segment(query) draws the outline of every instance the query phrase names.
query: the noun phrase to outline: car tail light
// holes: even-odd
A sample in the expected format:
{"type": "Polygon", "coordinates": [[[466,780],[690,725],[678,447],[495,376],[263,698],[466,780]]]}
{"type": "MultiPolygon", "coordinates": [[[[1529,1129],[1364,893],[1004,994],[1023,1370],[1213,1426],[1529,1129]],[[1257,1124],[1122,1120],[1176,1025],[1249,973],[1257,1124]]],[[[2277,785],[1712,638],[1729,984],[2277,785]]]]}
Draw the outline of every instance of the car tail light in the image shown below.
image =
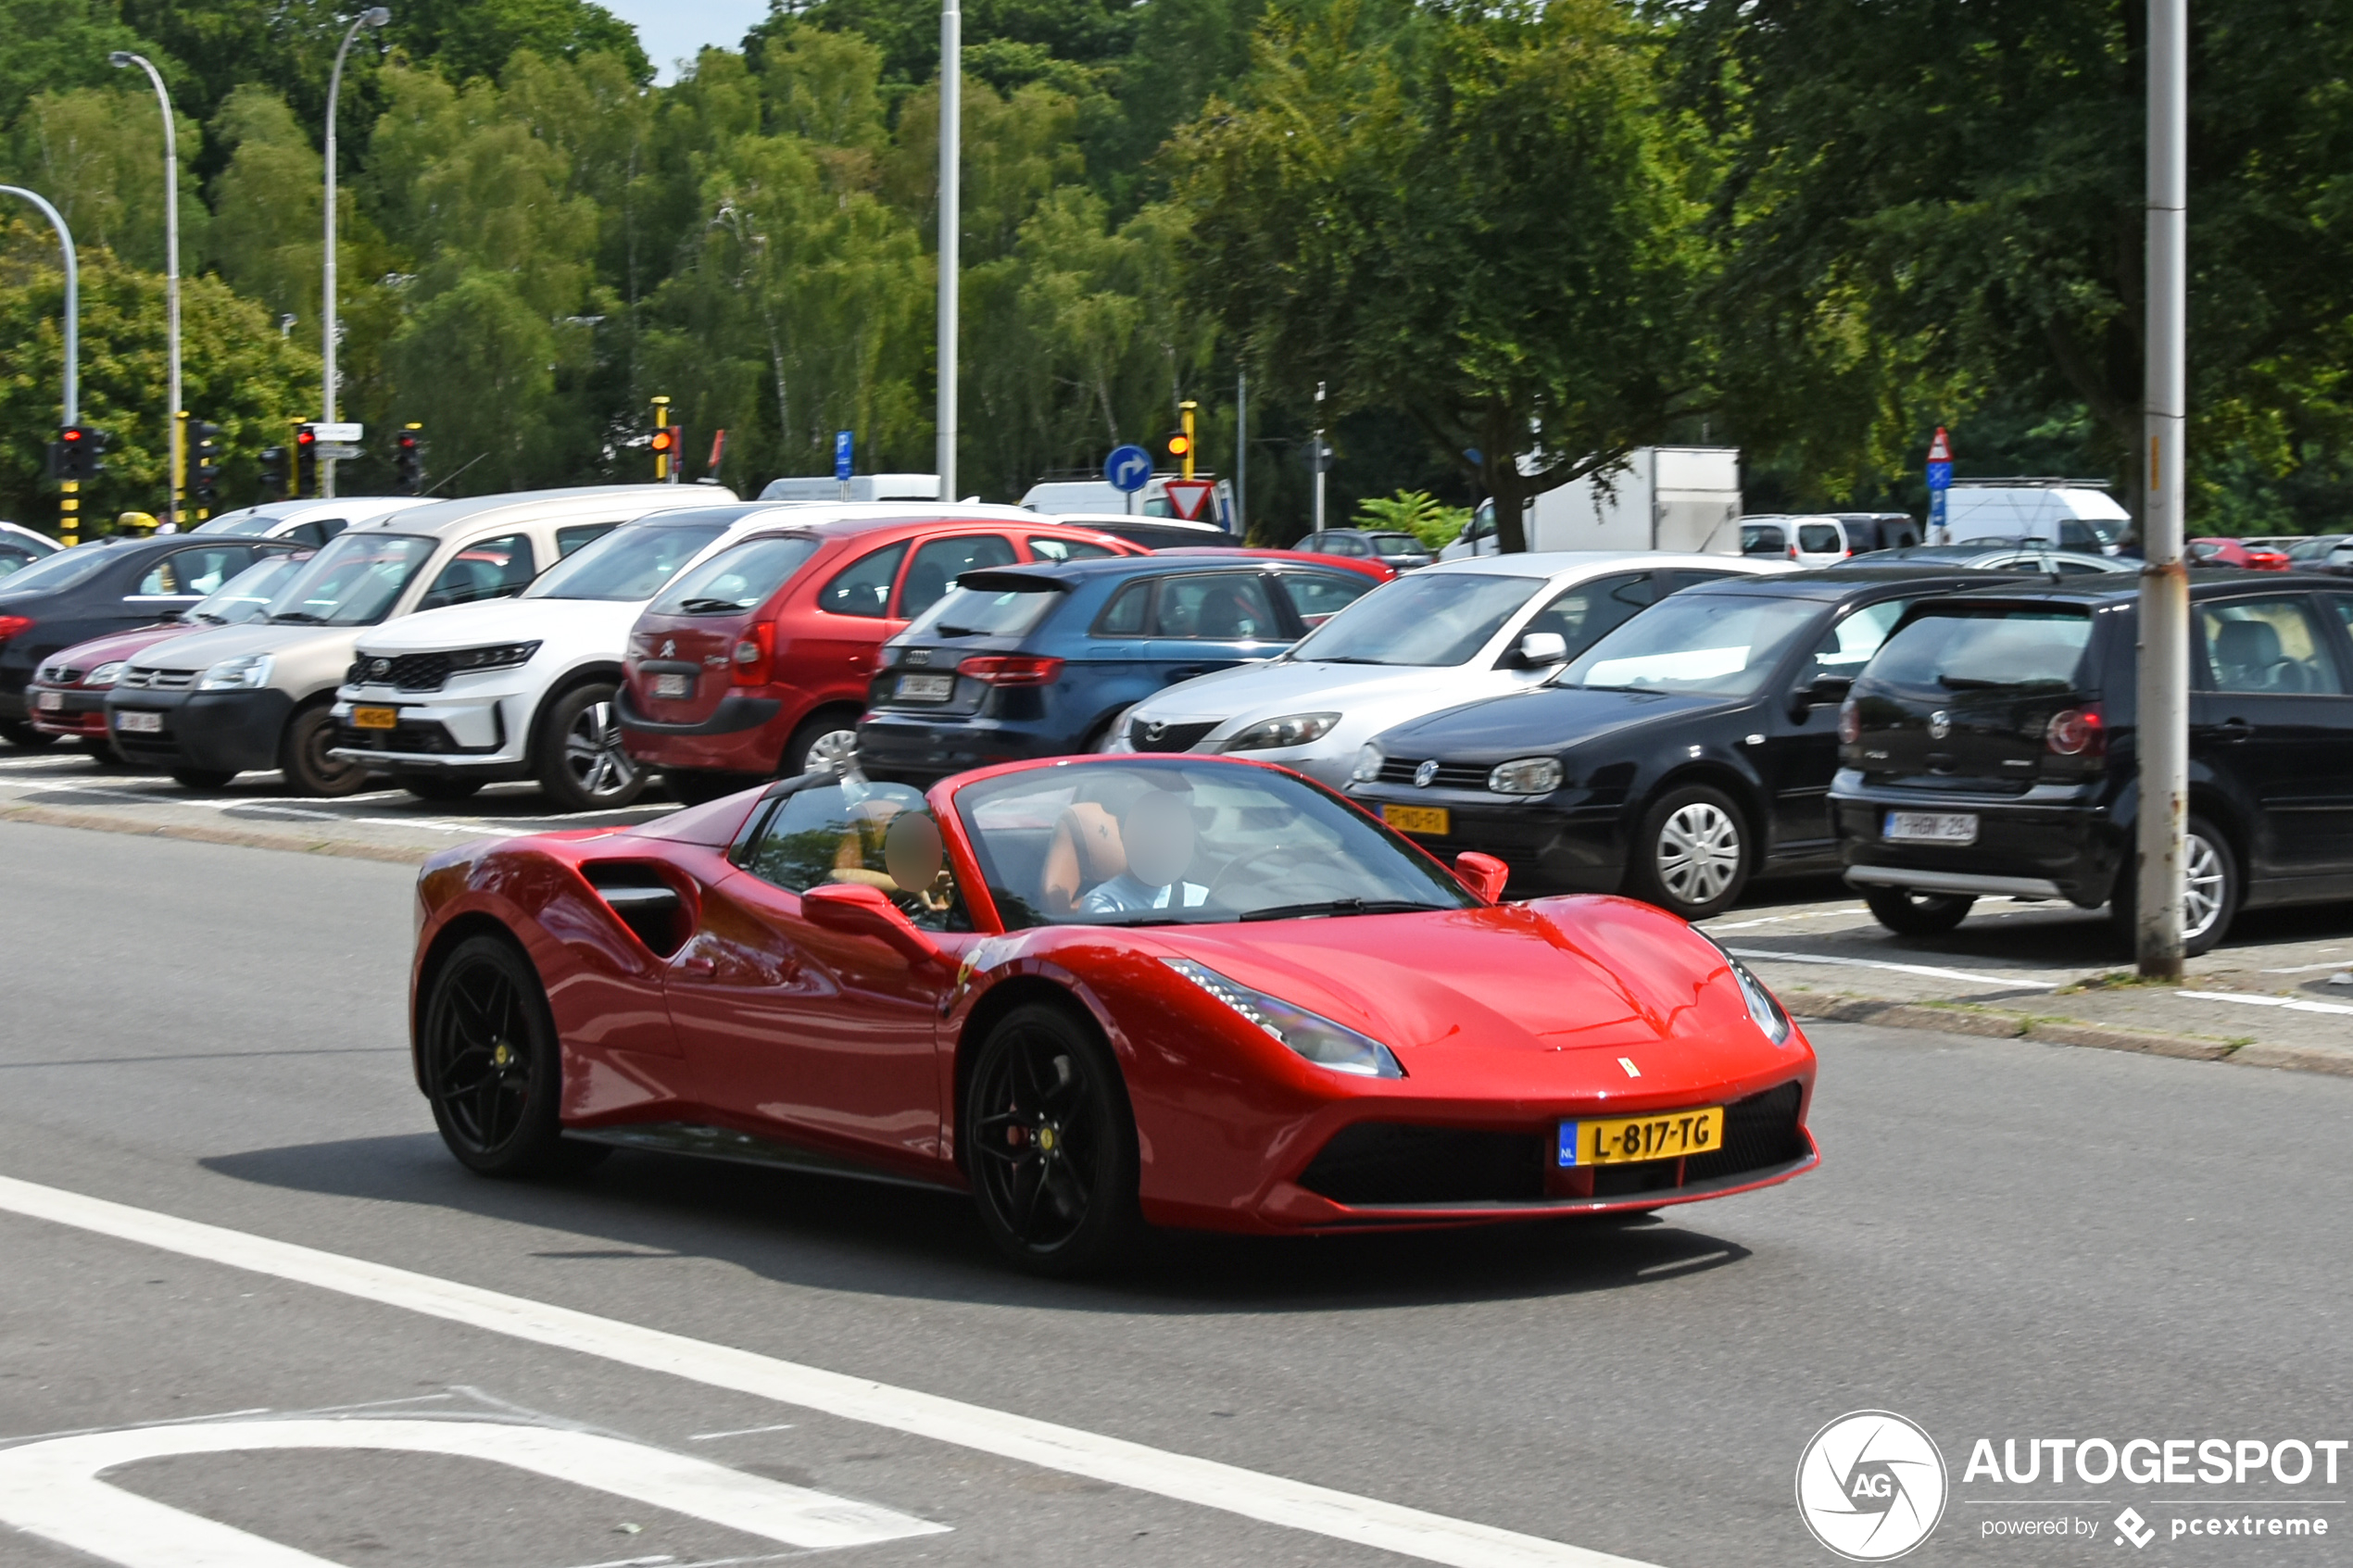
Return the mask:
{"type": "Polygon", "coordinates": [[[30,630],[35,624],[31,618],[13,615],[0,615],[0,644],[5,644],[8,639],[30,630]]]}
{"type": "Polygon", "coordinates": [[[731,658],[733,684],[739,685],[763,685],[770,683],[774,635],[773,622],[760,621],[751,625],[735,645],[731,658]]]}
{"type": "Polygon", "coordinates": [[[2052,753],[2061,756],[2098,756],[2104,751],[2105,739],[2103,720],[2096,708],[2062,710],[2053,715],[2045,730],[2046,744],[2052,753]]]}
{"type": "Polygon", "coordinates": [[[1841,744],[1851,745],[1857,743],[1862,735],[1858,704],[1851,696],[1841,704],[1837,722],[1837,735],[1841,744]]]}
{"type": "Polygon", "coordinates": [[[996,686],[1038,686],[1050,684],[1059,678],[1064,660],[1053,657],[976,655],[963,659],[958,667],[960,672],[996,686]]]}
{"type": "Polygon", "coordinates": [[[1799,552],[1796,545],[1793,544],[1786,548],[1787,558],[1793,561],[1798,558],[1799,552]]]}

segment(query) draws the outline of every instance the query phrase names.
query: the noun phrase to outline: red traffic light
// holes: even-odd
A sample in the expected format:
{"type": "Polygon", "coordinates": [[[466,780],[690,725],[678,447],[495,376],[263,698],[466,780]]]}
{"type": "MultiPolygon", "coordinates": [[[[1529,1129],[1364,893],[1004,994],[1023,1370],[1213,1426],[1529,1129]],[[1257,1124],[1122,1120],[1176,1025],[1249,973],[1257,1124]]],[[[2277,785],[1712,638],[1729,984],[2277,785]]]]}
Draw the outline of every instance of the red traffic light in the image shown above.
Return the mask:
{"type": "Polygon", "coordinates": [[[315,445],[317,438],[316,431],[306,425],[298,429],[296,437],[296,445],[304,446],[315,445]]]}
{"type": "Polygon", "coordinates": [[[67,427],[60,431],[58,438],[61,442],[68,444],[75,444],[83,440],[85,432],[78,427],[67,427]]]}

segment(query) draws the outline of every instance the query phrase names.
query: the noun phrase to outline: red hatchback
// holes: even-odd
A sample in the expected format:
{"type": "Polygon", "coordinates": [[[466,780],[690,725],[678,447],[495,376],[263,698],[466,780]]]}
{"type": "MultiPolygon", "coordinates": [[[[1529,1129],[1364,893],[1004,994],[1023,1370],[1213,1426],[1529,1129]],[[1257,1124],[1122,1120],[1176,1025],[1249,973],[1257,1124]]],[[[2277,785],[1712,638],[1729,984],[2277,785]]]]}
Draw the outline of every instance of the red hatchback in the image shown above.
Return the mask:
{"type": "Polygon", "coordinates": [[[758,778],[795,775],[848,759],[881,646],[940,597],[964,571],[1024,562],[1150,553],[1130,542],[1006,507],[938,507],[912,515],[901,506],[796,508],[780,512],[775,530],[749,537],[676,578],[639,618],[630,639],[616,711],[629,756],[663,771],[673,794],[687,801],[711,798],[758,778]]]}

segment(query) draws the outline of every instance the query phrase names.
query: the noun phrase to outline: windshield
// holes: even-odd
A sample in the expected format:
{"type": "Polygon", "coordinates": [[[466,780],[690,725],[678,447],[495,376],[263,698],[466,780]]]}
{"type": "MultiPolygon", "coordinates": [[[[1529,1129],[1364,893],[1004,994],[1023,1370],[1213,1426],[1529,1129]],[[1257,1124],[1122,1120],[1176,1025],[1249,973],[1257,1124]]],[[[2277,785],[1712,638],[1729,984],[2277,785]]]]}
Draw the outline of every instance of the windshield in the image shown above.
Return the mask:
{"type": "Polygon", "coordinates": [[[1545,583],[1545,579],[1482,573],[1426,571],[1388,583],[1349,606],[1296,646],[1292,659],[1414,667],[1454,666],[1472,659],[1545,583]]]}
{"type": "Polygon", "coordinates": [[[438,542],[430,537],[366,531],[344,533],[320,550],[305,568],[281,589],[268,608],[271,620],[306,624],[360,625],[375,623],[387,614],[409,579],[430,559],[438,542]]]}
{"type": "Polygon", "coordinates": [[[1951,692],[2063,693],[2073,689],[2093,625],[2088,613],[2078,611],[2007,611],[1978,614],[1928,614],[1902,629],[1881,648],[1864,673],[1872,683],[1911,687],[1935,687],[1951,692]]]}
{"type": "Polygon", "coordinates": [[[1300,779],[1252,766],[1171,759],[1086,763],[1022,771],[975,783],[958,791],[954,802],[1004,925],[1199,923],[1469,907],[1474,900],[1442,869],[1370,820],[1300,779]]]}
{"type": "Polygon", "coordinates": [[[296,555],[272,555],[256,563],[218,588],[187,612],[188,621],[213,624],[234,624],[258,620],[268,613],[270,600],[309,558],[308,551],[296,555]]]}
{"type": "Polygon", "coordinates": [[[2321,535],[2289,546],[2285,553],[2294,560],[2311,560],[2325,559],[2335,546],[2345,541],[2346,535],[2321,535]]]}
{"type": "Polygon", "coordinates": [[[1419,540],[1409,534],[1378,534],[1372,536],[1370,541],[1377,555],[1385,558],[1424,553],[1419,540]]]}
{"type": "Polygon", "coordinates": [[[955,588],[919,616],[902,635],[917,638],[927,634],[950,637],[979,635],[1018,636],[1034,629],[1063,596],[1059,590],[1041,582],[1036,588],[988,590],[955,588]]]}
{"type": "Polygon", "coordinates": [[[749,539],[723,551],[676,577],[672,583],[649,607],[649,613],[718,614],[745,612],[761,605],[816,553],[820,541],[812,536],[799,534],[749,539]]]}
{"type": "Polygon", "coordinates": [[[532,583],[521,597],[639,602],[652,598],[683,565],[726,531],[724,521],[687,523],[647,522],[618,528],[584,546],[532,583]]]}
{"type": "Polygon", "coordinates": [[[1601,689],[1636,689],[1718,696],[1741,696],[1752,694],[1765,683],[1788,649],[1821,618],[1826,606],[1809,599],[1746,597],[1726,594],[1676,595],[1623,623],[1554,677],[1554,684],[1601,689]]]}
{"type": "Polygon", "coordinates": [[[4,590],[10,595],[26,591],[52,591],[70,587],[94,575],[114,555],[108,546],[94,542],[47,556],[6,576],[4,590]]]}
{"type": "Polygon", "coordinates": [[[197,526],[192,533],[241,536],[262,536],[282,519],[268,515],[256,514],[211,520],[197,526]]]}

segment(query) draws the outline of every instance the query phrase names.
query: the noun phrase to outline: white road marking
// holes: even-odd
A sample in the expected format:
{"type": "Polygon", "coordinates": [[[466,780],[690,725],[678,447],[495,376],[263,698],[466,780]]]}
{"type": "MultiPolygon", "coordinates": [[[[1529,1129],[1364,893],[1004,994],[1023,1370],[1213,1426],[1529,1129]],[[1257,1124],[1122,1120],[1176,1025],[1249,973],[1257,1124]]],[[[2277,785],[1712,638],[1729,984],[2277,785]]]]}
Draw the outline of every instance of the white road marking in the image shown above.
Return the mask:
{"type": "Polygon", "coordinates": [[[2269,968],[2258,972],[2268,974],[2291,974],[2348,968],[2347,960],[2341,959],[2328,961],[2279,968],[2269,968]]]}
{"type": "Polygon", "coordinates": [[[703,1434],[690,1435],[689,1441],[709,1441],[795,1429],[794,1424],[777,1424],[754,1427],[703,1434]]]}
{"type": "Polygon", "coordinates": [[[2173,993],[2182,998],[2277,1008],[2293,1011],[2353,1016],[2353,1006],[2315,1001],[2300,998],[2233,993],[2214,993],[2184,990],[2173,993]]]}
{"type": "Polygon", "coordinates": [[[854,1546],[949,1532],[950,1526],[615,1437],[531,1424],[396,1419],[263,1420],[107,1432],[27,1445],[0,1452],[0,1518],[20,1530],[128,1568],[336,1568],[327,1560],[132,1493],[99,1479],[99,1472],[150,1459],[188,1454],[298,1449],[370,1449],[436,1454],[504,1464],[687,1515],[782,1544],[813,1549],[854,1546]]]}
{"type": "Polygon", "coordinates": [[[1780,916],[1763,917],[1730,922],[1712,922],[1702,924],[1699,929],[1710,933],[1743,930],[1764,925],[1833,916],[1868,914],[1868,906],[1856,905],[1803,910],[1780,916]]]}
{"type": "Polygon", "coordinates": [[[2028,986],[2044,987],[2060,983],[2068,977],[2066,972],[2023,978],[1985,972],[1975,972],[1837,956],[1736,948],[1728,950],[1738,958],[1795,963],[1860,968],[1966,982],[1983,985],[2008,988],[2028,986]]]}
{"type": "MultiPolygon", "coordinates": [[[[1044,1468],[1455,1568],[1650,1568],[1632,1560],[846,1374],[420,1273],[2,1176],[0,1210],[517,1338],[888,1429],[1044,1468]]],[[[195,1558],[181,1556],[174,1568],[193,1568],[195,1558]]]]}

